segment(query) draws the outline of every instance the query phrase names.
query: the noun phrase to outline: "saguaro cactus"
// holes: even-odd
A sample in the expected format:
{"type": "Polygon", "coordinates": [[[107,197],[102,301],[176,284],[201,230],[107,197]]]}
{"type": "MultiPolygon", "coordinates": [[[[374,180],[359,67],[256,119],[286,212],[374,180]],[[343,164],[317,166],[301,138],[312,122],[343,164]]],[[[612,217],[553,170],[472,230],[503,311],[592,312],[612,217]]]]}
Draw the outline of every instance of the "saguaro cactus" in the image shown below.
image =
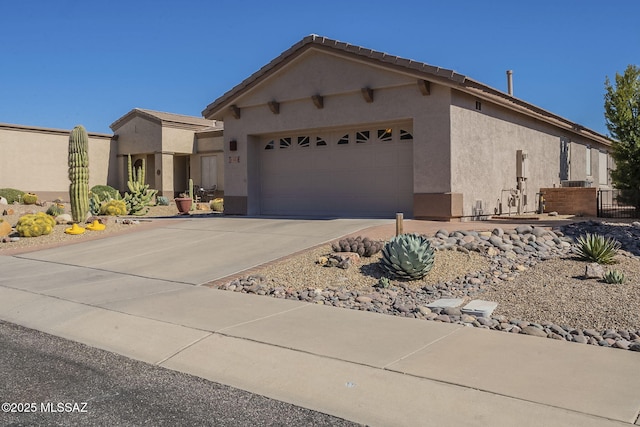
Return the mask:
{"type": "Polygon", "coordinates": [[[69,139],[69,152],[68,159],[70,186],[69,190],[71,206],[71,212],[74,222],[81,222],[85,220],[89,209],[89,170],[88,147],[88,136],[86,130],[82,125],[77,125],[71,132],[69,139]]]}

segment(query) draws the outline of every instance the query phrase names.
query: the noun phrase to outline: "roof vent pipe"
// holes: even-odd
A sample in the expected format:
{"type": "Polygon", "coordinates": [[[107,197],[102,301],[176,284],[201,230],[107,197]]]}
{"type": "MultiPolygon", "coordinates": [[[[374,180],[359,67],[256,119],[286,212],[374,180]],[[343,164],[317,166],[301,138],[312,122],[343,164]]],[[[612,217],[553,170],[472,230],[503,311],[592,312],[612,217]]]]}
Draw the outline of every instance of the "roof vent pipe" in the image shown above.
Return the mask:
{"type": "Polygon", "coordinates": [[[506,72],[507,78],[507,82],[508,94],[511,96],[513,96],[513,71],[511,70],[507,70],[506,72]]]}

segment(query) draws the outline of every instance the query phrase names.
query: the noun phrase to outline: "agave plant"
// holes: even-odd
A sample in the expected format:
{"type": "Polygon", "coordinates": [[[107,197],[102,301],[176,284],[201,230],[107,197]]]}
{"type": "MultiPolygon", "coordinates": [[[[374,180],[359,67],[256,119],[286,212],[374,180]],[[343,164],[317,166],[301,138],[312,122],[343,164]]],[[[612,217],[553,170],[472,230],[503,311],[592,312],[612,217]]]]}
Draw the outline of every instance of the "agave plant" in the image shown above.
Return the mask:
{"type": "Polygon", "coordinates": [[[431,269],[433,265],[435,256],[434,250],[426,237],[415,234],[402,234],[393,238],[386,244],[382,250],[381,267],[393,277],[401,279],[415,280],[420,279],[426,275],[431,269]]]}
{"type": "Polygon", "coordinates": [[[617,270],[610,270],[605,274],[603,278],[605,283],[610,284],[621,284],[624,282],[625,278],[624,274],[621,272],[617,270]]]}
{"type": "Polygon", "coordinates": [[[617,240],[610,238],[606,238],[602,235],[586,233],[586,235],[580,236],[577,240],[577,252],[576,252],[580,259],[601,264],[612,264],[616,262],[614,258],[621,245],[617,240]]]}

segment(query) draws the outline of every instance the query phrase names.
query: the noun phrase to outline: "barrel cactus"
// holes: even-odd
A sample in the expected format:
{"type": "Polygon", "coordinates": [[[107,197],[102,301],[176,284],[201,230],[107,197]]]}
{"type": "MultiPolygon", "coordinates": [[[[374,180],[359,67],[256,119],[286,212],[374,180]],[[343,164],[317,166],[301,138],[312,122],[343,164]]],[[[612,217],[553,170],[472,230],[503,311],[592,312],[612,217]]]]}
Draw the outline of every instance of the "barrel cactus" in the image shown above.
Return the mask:
{"type": "Polygon", "coordinates": [[[55,219],[43,212],[39,212],[35,214],[27,214],[20,217],[16,225],[16,231],[23,237],[35,237],[43,235],[47,235],[51,233],[56,224],[55,219]]]}
{"type": "Polygon", "coordinates": [[[224,210],[224,199],[222,198],[215,198],[210,202],[210,206],[211,210],[218,212],[223,212],[224,210]]]}
{"type": "Polygon", "coordinates": [[[100,215],[114,215],[118,216],[121,215],[125,215],[129,212],[126,204],[124,200],[119,200],[113,199],[101,205],[100,210],[100,215]]]}
{"type": "Polygon", "coordinates": [[[46,213],[54,218],[65,213],[64,204],[55,203],[54,203],[47,209],[46,213]]]}
{"type": "Polygon", "coordinates": [[[71,212],[74,222],[81,222],[85,220],[89,211],[89,171],[88,148],[88,136],[84,127],[78,124],[71,132],[69,139],[69,150],[68,159],[70,186],[69,190],[71,206],[71,212]]]}
{"type": "Polygon", "coordinates": [[[415,280],[423,278],[433,267],[435,256],[434,250],[427,238],[423,236],[415,234],[401,234],[393,238],[386,244],[382,250],[381,266],[385,272],[398,279],[415,280]]]}
{"type": "Polygon", "coordinates": [[[38,196],[34,193],[25,193],[22,197],[22,202],[26,205],[31,205],[36,204],[38,200],[38,196]]]}

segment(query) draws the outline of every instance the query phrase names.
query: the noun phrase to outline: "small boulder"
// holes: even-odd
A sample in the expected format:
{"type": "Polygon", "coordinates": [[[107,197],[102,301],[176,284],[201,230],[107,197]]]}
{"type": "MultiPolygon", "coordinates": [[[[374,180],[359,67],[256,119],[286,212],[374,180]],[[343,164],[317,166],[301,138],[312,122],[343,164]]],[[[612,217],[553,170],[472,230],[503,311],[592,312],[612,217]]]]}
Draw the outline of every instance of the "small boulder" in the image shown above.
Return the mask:
{"type": "Polygon", "coordinates": [[[596,263],[589,263],[585,268],[585,272],[584,277],[587,279],[601,279],[604,277],[605,273],[604,269],[600,264],[596,263]]]}
{"type": "Polygon", "coordinates": [[[521,333],[533,336],[542,337],[547,337],[547,333],[543,330],[534,326],[526,326],[522,329],[521,333]]]}
{"type": "Polygon", "coordinates": [[[330,259],[326,256],[321,256],[316,260],[316,264],[322,265],[323,266],[327,264],[329,260],[330,259]]]}
{"type": "Polygon", "coordinates": [[[0,205],[8,205],[8,202],[6,198],[2,197],[0,197],[0,205]]]}
{"type": "Polygon", "coordinates": [[[61,214],[56,217],[55,220],[57,224],[69,224],[73,222],[73,219],[71,215],[69,214],[61,214]]]}

